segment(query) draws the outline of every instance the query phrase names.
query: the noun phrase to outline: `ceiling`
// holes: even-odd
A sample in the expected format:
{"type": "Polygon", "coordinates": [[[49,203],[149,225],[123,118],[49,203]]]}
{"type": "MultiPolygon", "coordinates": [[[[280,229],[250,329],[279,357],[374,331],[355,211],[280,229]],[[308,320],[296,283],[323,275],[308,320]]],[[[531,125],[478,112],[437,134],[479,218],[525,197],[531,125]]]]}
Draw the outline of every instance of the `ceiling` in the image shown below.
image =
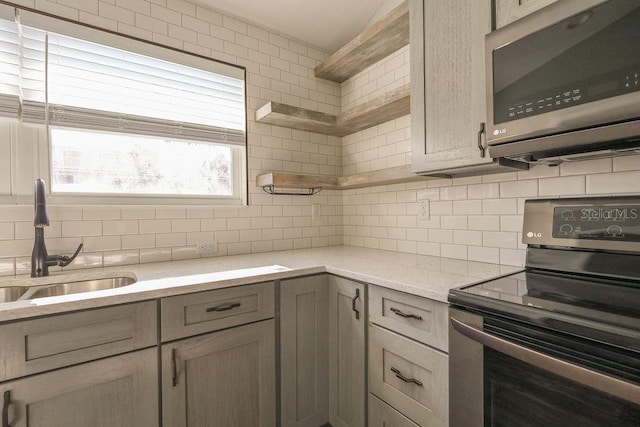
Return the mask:
{"type": "Polygon", "coordinates": [[[194,2],[230,15],[239,17],[281,34],[286,35],[321,49],[329,53],[333,53],[355,36],[369,24],[373,22],[399,4],[403,0],[191,0],[194,2]]]}

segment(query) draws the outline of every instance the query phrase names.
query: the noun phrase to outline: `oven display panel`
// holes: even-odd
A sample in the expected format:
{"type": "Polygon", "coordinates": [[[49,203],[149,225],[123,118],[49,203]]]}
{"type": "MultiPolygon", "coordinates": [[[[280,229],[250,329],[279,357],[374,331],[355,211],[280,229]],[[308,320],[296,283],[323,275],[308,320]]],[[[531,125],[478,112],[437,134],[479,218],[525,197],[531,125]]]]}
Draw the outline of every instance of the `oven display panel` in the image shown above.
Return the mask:
{"type": "Polygon", "coordinates": [[[640,205],[628,205],[626,206],[586,206],[558,207],[554,208],[553,233],[554,238],[625,241],[640,242],[640,205]]]}

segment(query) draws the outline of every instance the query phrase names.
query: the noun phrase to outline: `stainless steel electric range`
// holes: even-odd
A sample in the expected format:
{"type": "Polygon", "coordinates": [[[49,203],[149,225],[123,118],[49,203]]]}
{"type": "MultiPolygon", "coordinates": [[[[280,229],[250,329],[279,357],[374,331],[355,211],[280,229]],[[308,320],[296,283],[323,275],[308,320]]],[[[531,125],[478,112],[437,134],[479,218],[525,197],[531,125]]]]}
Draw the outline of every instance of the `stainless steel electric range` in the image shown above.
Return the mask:
{"type": "Polygon", "coordinates": [[[503,426],[513,427],[596,426],[640,426],[640,196],[528,200],[525,205],[522,241],[528,245],[524,271],[482,283],[452,290],[449,295],[450,307],[450,421],[452,427],[503,426]]]}

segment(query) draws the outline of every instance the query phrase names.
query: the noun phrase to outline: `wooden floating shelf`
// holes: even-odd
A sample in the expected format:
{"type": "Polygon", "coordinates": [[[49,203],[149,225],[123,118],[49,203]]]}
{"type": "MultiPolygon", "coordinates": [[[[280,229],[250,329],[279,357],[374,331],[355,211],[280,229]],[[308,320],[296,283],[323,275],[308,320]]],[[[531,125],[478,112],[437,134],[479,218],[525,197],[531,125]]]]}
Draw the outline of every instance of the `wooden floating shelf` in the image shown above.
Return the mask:
{"type": "Polygon", "coordinates": [[[256,183],[258,187],[268,187],[284,189],[303,189],[318,188],[340,190],[362,188],[374,186],[423,181],[429,179],[435,178],[417,175],[411,171],[410,166],[403,166],[340,177],[319,175],[309,175],[278,172],[269,173],[257,176],[256,183]]]}
{"type": "Polygon", "coordinates": [[[321,78],[341,83],[378,61],[386,57],[409,43],[409,12],[408,1],[405,1],[382,18],[366,28],[352,40],[333,54],[324,62],[315,68],[315,76],[321,78]]]}
{"type": "Polygon", "coordinates": [[[410,90],[409,85],[405,85],[381,96],[353,108],[337,116],[274,102],[270,102],[259,108],[256,112],[256,121],[258,122],[328,135],[342,137],[403,116],[410,113],[410,90]]]}

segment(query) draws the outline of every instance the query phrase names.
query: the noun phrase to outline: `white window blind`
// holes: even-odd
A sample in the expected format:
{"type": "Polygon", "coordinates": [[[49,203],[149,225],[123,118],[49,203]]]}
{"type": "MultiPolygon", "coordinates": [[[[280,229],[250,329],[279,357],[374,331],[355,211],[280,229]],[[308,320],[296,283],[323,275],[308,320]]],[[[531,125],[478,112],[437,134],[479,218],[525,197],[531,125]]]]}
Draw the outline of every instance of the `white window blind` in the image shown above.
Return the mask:
{"type": "MultiPolygon", "coordinates": [[[[241,145],[245,144],[245,122],[244,70],[229,65],[215,63],[216,72],[199,69],[189,64],[203,60],[183,53],[168,51],[166,57],[184,59],[185,64],[154,57],[108,45],[73,37],[73,32],[83,32],[82,28],[23,11],[20,17],[22,24],[18,25],[2,16],[0,22],[0,75],[3,83],[0,87],[0,115],[17,117],[17,96],[21,97],[21,119],[27,123],[45,123],[45,111],[48,101],[49,125],[177,138],[241,145]],[[52,30],[64,30],[72,35],[61,34],[52,30]]],[[[139,42],[127,41],[133,46],[139,46],[139,42]]]]}
{"type": "Polygon", "coordinates": [[[0,116],[14,118],[18,118],[20,103],[20,50],[18,32],[18,27],[14,19],[14,8],[4,7],[0,9],[0,116]]]}

